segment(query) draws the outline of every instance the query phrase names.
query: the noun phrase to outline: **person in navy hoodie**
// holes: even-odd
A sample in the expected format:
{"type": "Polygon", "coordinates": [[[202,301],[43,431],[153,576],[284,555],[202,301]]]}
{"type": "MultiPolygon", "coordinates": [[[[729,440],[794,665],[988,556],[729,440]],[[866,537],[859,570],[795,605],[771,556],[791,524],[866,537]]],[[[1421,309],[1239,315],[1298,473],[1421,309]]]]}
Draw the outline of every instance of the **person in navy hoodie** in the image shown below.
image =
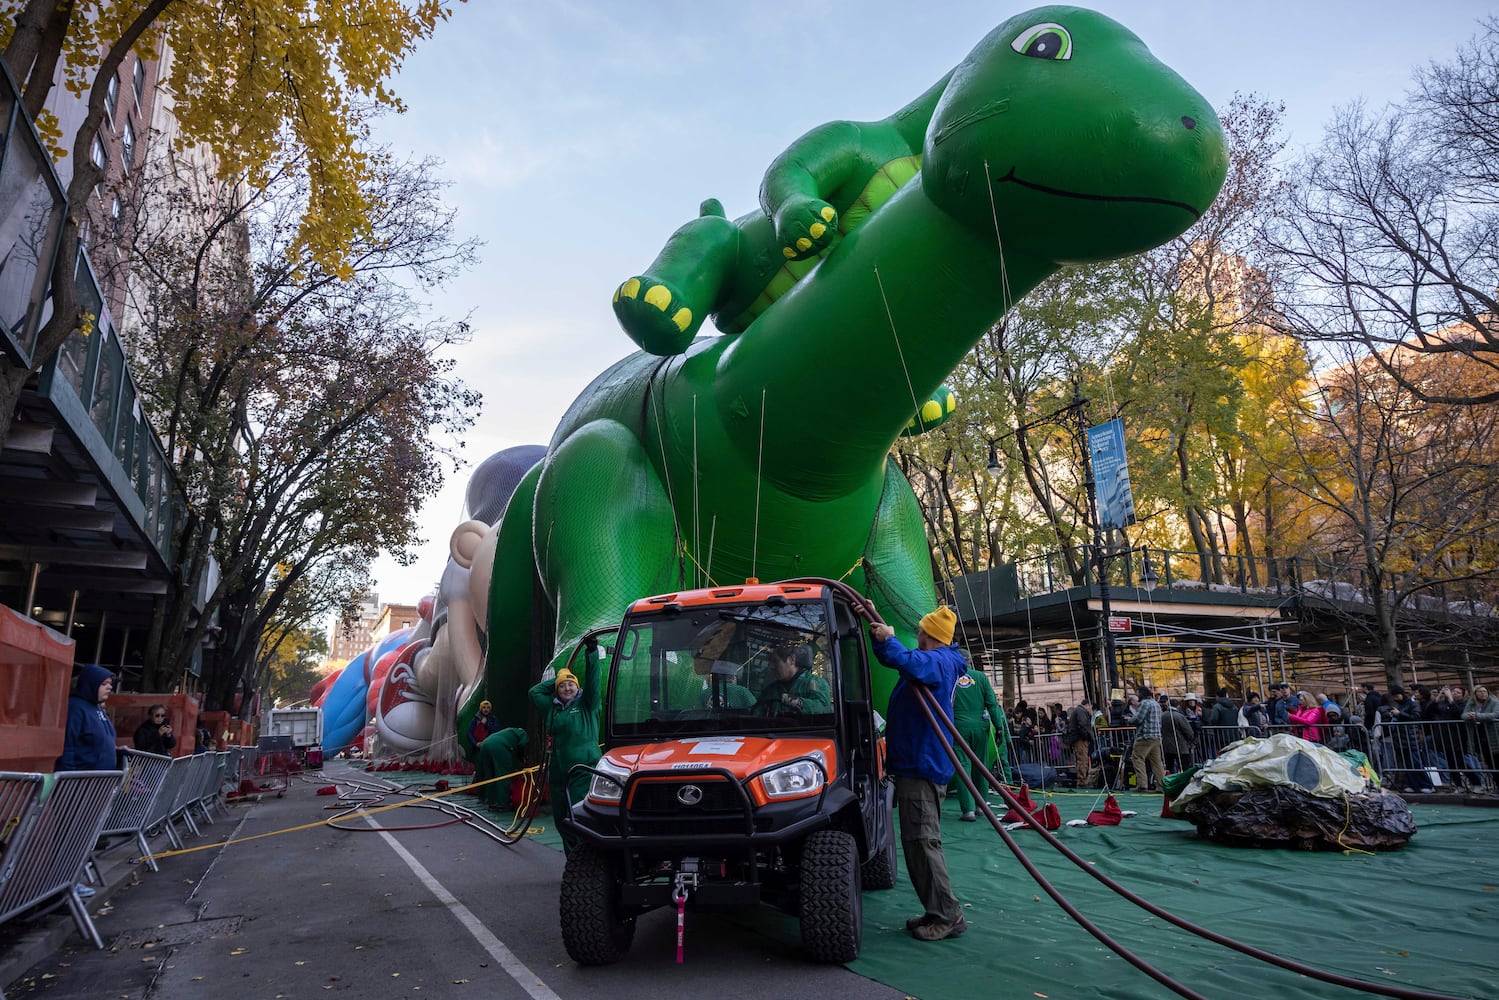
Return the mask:
{"type": "Polygon", "coordinates": [[[69,698],[64,750],[55,763],[55,771],[112,770],[117,767],[116,734],[113,724],[104,710],[104,705],[113,691],[114,673],[94,663],[81,666],[72,694],[69,698]]]}
{"type": "Polygon", "coordinates": [[[967,674],[967,662],[953,639],[957,618],[950,608],[940,607],[919,620],[916,650],[907,650],[887,624],[871,628],[874,655],[882,665],[897,670],[900,676],[889,698],[886,733],[888,769],[893,778],[903,852],[910,881],[924,907],[923,915],[907,920],[907,928],[917,940],[934,941],[960,936],[968,927],[951,886],[943,853],[940,818],[942,800],[955,770],[938,737],[927,722],[915,684],[928,688],[951,726],[953,715],[953,691],[959,679],[967,674]]]}

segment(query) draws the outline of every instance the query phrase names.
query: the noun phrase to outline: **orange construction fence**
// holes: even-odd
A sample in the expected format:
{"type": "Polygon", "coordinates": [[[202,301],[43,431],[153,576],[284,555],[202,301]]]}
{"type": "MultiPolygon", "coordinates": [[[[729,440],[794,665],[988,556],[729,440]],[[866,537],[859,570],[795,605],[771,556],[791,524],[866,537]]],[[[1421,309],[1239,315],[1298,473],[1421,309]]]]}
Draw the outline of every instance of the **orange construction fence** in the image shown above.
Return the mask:
{"type": "Polygon", "coordinates": [[[113,694],[104,708],[115,726],[118,748],[134,748],[134,732],[147,719],[149,707],[156,704],[164,704],[168,711],[168,718],[177,741],[171,756],[178,757],[192,754],[195,746],[195,734],[199,717],[199,705],[195,697],[185,694],[134,693],[130,694],[113,694]]]}
{"type": "Polygon", "coordinates": [[[75,641],[7,607],[0,605],[0,770],[52,772],[57,758],[62,754],[66,729],[67,707],[75,641]]]}
{"type": "Polygon", "coordinates": [[[257,737],[256,724],[251,720],[229,719],[226,725],[227,745],[234,746],[255,746],[257,737]]]}
{"type": "Polygon", "coordinates": [[[255,730],[253,722],[232,718],[228,711],[218,711],[204,711],[199,714],[199,725],[206,727],[212,736],[215,750],[224,750],[231,746],[255,745],[255,730]]]}

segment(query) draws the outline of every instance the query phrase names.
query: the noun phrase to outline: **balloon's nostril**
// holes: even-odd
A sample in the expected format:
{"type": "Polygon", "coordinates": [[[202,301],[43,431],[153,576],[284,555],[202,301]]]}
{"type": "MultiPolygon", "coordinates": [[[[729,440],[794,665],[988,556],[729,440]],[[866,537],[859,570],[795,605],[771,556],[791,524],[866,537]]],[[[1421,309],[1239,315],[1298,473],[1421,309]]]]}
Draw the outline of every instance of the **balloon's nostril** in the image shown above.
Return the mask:
{"type": "Polygon", "coordinates": [[[1191,130],[1195,129],[1197,123],[1195,119],[1189,116],[1183,116],[1181,119],[1182,124],[1186,129],[1191,130]]]}

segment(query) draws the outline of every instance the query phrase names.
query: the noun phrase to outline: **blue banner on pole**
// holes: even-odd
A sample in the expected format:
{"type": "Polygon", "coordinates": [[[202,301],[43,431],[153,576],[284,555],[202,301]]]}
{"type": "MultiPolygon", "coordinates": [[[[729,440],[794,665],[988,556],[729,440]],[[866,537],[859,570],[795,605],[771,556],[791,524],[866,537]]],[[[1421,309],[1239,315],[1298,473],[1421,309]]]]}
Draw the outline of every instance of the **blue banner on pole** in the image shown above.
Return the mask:
{"type": "Polygon", "coordinates": [[[1088,440],[1096,488],[1099,522],[1102,530],[1117,530],[1134,524],[1136,519],[1126,454],[1122,420],[1117,419],[1088,429],[1088,440]]]}

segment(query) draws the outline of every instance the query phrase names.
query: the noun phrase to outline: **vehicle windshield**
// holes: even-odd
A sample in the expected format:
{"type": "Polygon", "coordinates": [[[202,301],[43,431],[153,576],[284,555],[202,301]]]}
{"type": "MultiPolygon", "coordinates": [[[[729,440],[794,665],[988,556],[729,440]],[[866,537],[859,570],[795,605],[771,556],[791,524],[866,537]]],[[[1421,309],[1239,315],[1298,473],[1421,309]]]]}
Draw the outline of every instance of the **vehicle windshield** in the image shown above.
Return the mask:
{"type": "Polygon", "coordinates": [[[820,599],[769,604],[722,604],[633,615],[621,630],[611,666],[610,723],[614,738],[636,740],[761,731],[798,731],[829,728],[833,722],[833,672],[829,650],[825,604],[820,599]]]}

